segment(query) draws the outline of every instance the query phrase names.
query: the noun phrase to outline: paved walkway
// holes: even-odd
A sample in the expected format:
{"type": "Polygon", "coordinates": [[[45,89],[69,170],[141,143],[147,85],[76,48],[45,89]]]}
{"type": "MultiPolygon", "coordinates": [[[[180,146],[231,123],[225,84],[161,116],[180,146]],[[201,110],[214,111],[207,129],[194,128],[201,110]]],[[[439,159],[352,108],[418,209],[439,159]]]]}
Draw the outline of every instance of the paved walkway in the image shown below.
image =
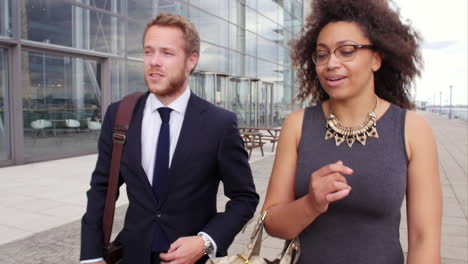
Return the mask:
{"type": "MultiPolygon", "coordinates": [[[[86,201],[85,193],[89,185],[89,177],[95,163],[96,155],[80,157],[13,167],[0,168],[0,178],[3,182],[0,186],[0,234],[0,264],[51,264],[56,263],[65,264],[77,263],[79,253],[80,219],[85,209],[86,201]]],[[[444,198],[444,210],[442,234],[442,264],[468,264],[468,122],[458,120],[450,120],[428,113],[422,113],[432,125],[438,142],[441,176],[444,198]]],[[[251,164],[257,189],[263,202],[274,157],[267,145],[264,158],[256,149],[252,155],[251,164]]],[[[263,243],[262,254],[268,257],[274,257],[282,247],[281,240],[269,238],[263,243]]],[[[230,249],[230,253],[238,252],[248,241],[249,229],[244,233],[239,234],[230,249]]],[[[126,206],[126,199],[119,199],[116,220],[115,230],[120,230],[126,206]]],[[[406,251],[406,226],[404,210],[402,208],[401,241],[406,251]]],[[[218,205],[221,210],[226,200],[221,189],[218,198],[218,205]]],[[[126,196],[123,192],[121,198],[126,196]]]]}

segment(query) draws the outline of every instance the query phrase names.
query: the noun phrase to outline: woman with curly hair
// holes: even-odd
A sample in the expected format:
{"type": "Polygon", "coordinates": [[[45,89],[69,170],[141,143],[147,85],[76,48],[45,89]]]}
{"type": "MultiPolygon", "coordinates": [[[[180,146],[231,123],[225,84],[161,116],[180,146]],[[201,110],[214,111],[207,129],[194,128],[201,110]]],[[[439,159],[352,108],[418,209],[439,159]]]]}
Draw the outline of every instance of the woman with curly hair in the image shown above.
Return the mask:
{"type": "Polygon", "coordinates": [[[269,234],[288,240],[299,236],[302,252],[298,263],[380,263],[404,263],[404,256],[399,237],[400,212],[406,194],[408,246],[407,263],[440,263],[441,206],[442,200],[436,145],[431,129],[426,121],[412,110],[413,106],[409,93],[414,78],[420,75],[422,61],[419,49],[421,40],[418,34],[408,25],[401,22],[396,5],[386,0],[313,0],[312,8],[298,39],[293,42],[292,59],[297,70],[300,87],[298,99],[309,100],[317,105],[290,114],[284,122],[263,209],[269,211],[264,224],[269,234]]]}

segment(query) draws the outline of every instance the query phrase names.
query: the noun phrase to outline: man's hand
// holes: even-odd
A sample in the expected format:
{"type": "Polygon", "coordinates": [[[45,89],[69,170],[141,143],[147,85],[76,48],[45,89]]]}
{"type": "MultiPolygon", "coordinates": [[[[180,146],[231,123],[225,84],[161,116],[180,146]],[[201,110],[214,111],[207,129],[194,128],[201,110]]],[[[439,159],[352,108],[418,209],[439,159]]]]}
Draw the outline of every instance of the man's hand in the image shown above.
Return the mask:
{"type": "Polygon", "coordinates": [[[191,236],[189,237],[182,237],[178,239],[173,243],[171,245],[167,253],[161,253],[160,257],[162,261],[161,263],[174,264],[192,264],[199,260],[204,254],[204,244],[203,239],[199,236],[191,236]]]}

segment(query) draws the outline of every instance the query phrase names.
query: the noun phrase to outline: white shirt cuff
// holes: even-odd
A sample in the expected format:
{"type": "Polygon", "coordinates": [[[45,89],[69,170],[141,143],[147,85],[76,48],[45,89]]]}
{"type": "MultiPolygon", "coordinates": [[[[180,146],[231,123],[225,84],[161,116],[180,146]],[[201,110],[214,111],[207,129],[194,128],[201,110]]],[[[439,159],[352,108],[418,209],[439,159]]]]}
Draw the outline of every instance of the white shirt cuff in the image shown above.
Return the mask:
{"type": "Polygon", "coordinates": [[[210,258],[214,258],[216,257],[217,247],[216,243],[215,242],[212,238],[211,236],[204,232],[199,232],[198,235],[202,235],[202,234],[208,238],[213,246],[213,252],[207,256],[210,258]]]}
{"type": "Polygon", "coordinates": [[[97,259],[85,260],[80,261],[80,263],[84,264],[85,263],[89,263],[101,261],[105,261],[104,260],[103,258],[95,258],[97,259]]]}

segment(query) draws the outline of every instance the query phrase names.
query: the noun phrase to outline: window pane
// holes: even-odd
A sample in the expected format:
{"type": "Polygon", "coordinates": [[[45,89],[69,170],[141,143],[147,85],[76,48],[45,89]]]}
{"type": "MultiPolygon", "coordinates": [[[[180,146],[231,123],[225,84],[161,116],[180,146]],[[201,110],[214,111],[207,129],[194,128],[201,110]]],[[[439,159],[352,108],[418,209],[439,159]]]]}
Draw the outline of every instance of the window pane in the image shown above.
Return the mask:
{"type": "Polygon", "coordinates": [[[143,62],[135,61],[127,61],[127,66],[128,86],[127,84],[128,90],[128,94],[138,91],[142,91],[143,92],[147,91],[147,87],[144,78],[144,66],[143,62]]]}
{"type": "Polygon", "coordinates": [[[280,26],[269,19],[261,15],[258,15],[258,34],[263,37],[271,40],[274,41],[281,39],[281,30],[280,26]]]}
{"type": "Polygon", "coordinates": [[[292,4],[292,13],[295,17],[297,19],[301,21],[302,21],[303,12],[303,8],[302,3],[301,3],[297,1],[293,1],[292,4]]]}
{"type": "Polygon", "coordinates": [[[219,73],[228,73],[228,53],[226,49],[216,46],[203,42],[201,42],[201,52],[198,64],[195,70],[202,71],[207,71],[219,73]]]}
{"type": "Polygon", "coordinates": [[[91,153],[95,151],[101,124],[101,64],[96,61],[47,53],[27,51],[23,51],[23,117],[25,156],[26,160],[40,160],[83,153],[91,153]]]}
{"type": "Polygon", "coordinates": [[[270,0],[258,0],[258,6],[260,7],[259,12],[263,15],[269,18],[274,21],[277,21],[278,19],[278,12],[279,8],[277,2],[278,1],[270,0]]]}
{"type": "Polygon", "coordinates": [[[245,68],[245,57],[244,55],[237,52],[231,51],[229,51],[229,74],[235,76],[244,76],[245,68]]]}
{"type": "Polygon", "coordinates": [[[79,3],[88,5],[95,8],[105,9],[105,10],[113,12],[118,13],[122,12],[122,6],[124,1],[122,0],[95,0],[89,1],[77,0],[73,0],[79,3]]]}
{"type": "Polygon", "coordinates": [[[111,83],[111,98],[112,102],[115,102],[121,99],[127,94],[126,91],[126,75],[125,60],[121,59],[111,59],[110,61],[111,83]]]}
{"type": "Polygon", "coordinates": [[[245,28],[245,21],[246,13],[245,15],[246,9],[245,4],[241,2],[243,1],[234,0],[230,0],[229,3],[229,21],[243,28],[245,28]]]}
{"type": "Polygon", "coordinates": [[[8,87],[8,71],[7,64],[8,66],[7,55],[8,49],[0,48],[0,161],[7,160],[11,159],[10,131],[9,110],[8,87]]]}
{"type": "Polygon", "coordinates": [[[206,41],[223,46],[224,47],[228,47],[228,22],[192,7],[190,10],[190,20],[195,24],[200,35],[201,40],[206,41]]]}
{"type": "Polygon", "coordinates": [[[246,8],[247,12],[246,17],[246,22],[247,22],[245,26],[246,28],[247,29],[255,33],[257,32],[257,22],[258,24],[257,17],[257,12],[249,8],[246,8]]]}
{"type": "Polygon", "coordinates": [[[85,8],[75,6],[65,2],[54,1],[50,0],[25,0],[26,16],[22,16],[22,23],[26,26],[22,28],[22,38],[35,41],[60,45],[82,49],[91,50],[107,53],[116,54],[123,54],[123,50],[125,39],[123,32],[123,24],[117,16],[113,16],[85,8]]]}
{"type": "Polygon", "coordinates": [[[130,19],[129,17],[128,22],[128,27],[127,32],[128,36],[127,49],[127,56],[129,57],[143,59],[143,42],[142,44],[143,39],[142,35],[147,23],[149,22],[144,19],[130,19]]]}
{"type": "Polygon", "coordinates": [[[230,92],[229,101],[229,110],[236,113],[238,121],[238,126],[248,126],[249,124],[248,112],[249,100],[250,91],[249,86],[250,83],[248,79],[244,78],[230,78],[230,83],[229,88],[230,92]]]}
{"type": "MultiPolygon", "coordinates": [[[[241,0],[239,1],[243,1],[247,4],[246,5],[254,9],[257,9],[257,0],[241,0]]],[[[238,1],[240,0],[236,0],[238,1]]]]}
{"type": "Polygon", "coordinates": [[[257,59],[254,57],[250,57],[252,56],[245,55],[245,68],[244,75],[250,77],[257,77],[257,59]]]}
{"type": "Polygon", "coordinates": [[[265,39],[261,37],[258,37],[258,57],[259,57],[275,62],[279,61],[278,60],[278,45],[273,42],[269,40],[265,39]]]}
{"type": "Polygon", "coordinates": [[[245,48],[246,42],[246,31],[243,29],[234,25],[230,24],[229,27],[229,48],[236,50],[240,52],[245,53],[246,47],[245,48]]]}
{"type": "Polygon", "coordinates": [[[246,34],[247,38],[246,39],[246,53],[249,55],[253,56],[257,56],[257,35],[247,31],[246,34]]]}
{"type": "Polygon", "coordinates": [[[158,14],[163,12],[172,13],[178,14],[185,17],[188,17],[188,8],[185,3],[171,0],[157,0],[159,1],[151,0],[127,0],[127,13],[129,17],[141,19],[145,21],[145,25],[151,20],[155,18],[158,14]]]}
{"type": "Polygon", "coordinates": [[[209,73],[197,72],[191,78],[190,88],[195,94],[204,99],[212,103],[215,103],[215,76],[213,73],[209,73]]]}
{"type": "Polygon", "coordinates": [[[228,7],[229,2],[233,2],[231,1],[227,1],[223,0],[219,1],[207,0],[191,0],[190,3],[195,6],[196,6],[205,11],[225,19],[228,19],[228,11],[229,5],[228,7]]]}
{"type": "Polygon", "coordinates": [[[11,0],[0,0],[0,34],[1,36],[12,37],[13,31],[11,27],[12,14],[11,11],[11,0]]]}

